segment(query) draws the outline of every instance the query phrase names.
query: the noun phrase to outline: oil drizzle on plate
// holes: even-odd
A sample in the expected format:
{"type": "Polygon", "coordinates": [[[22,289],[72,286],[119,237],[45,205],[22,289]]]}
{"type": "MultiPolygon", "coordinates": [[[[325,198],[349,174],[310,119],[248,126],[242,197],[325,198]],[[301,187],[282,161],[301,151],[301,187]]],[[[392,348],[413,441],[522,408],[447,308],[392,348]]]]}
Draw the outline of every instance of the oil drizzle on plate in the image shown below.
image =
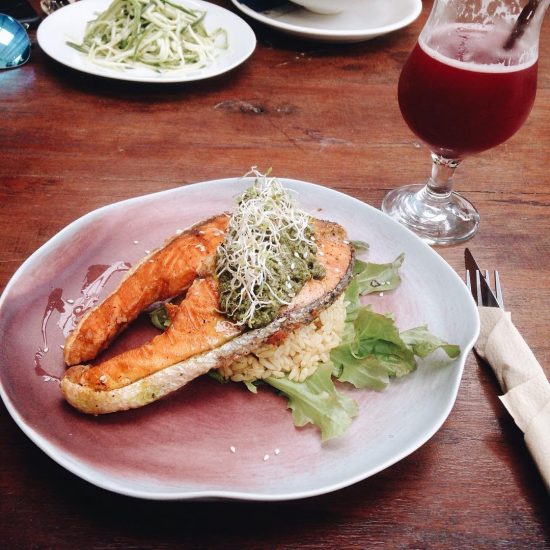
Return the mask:
{"type": "Polygon", "coordinates": [[[101,292],[114,273],[127,271],[132,267],[129,263],[120,261],[110,265],[95,265],[89,266],[78,299],[63,299],[63,288],[56,288],[50,293],[42,320],[42,345],[34,355],[35,373],[46,381],[59,381],[59,377],[52,374],[43,368],[42,361],[47,353],[50,352],[47,336],[47,327],[54,310],[60,313],[57,325],[62,331],[64,338],[75,328],[82,316],[98,302],[101,292]]]}
{"type": "Polygon", "coordinates": [[[57,311],[61,313],[65,312],[65,303],[62,298],[62,288],[55,288],[49,295],[47,304],[44,313],[41,326],[42,336],[42,346],[35,354],[34,358],[36,374],[43,377],[47,381],[58,380],[58,378],[51,375],[42,368],[41,361],[45,354],[49,352],[49,349],[47,339],[47,324],[53,312],[57,311]]]}

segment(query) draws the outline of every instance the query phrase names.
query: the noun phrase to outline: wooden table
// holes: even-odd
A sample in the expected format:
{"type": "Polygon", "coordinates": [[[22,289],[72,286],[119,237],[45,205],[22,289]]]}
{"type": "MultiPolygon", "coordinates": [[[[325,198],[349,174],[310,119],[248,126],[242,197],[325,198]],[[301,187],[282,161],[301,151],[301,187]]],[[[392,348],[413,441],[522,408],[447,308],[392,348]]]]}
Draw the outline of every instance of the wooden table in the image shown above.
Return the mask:
{"type": "MultiPolygon", "coordinates": [[[[395,96],[398,74],[427,16],[432,2],[426,1],[421,17],[406,29],[372,41],[353,45],[328,45],[300,42],[253,23],[259,44],[251,60],[230,74],[197,84],[156,86],[115,82],[81,74],[54,63],[35,44],[30,63],[21,68],[0,73],[0,213],[0,290],[31,253],[71,222],[91,210],[119,200],[198,181],[243,175],[251,166],[272,167],[277,175],[321,183],[378,207],[386,191],[403,183],[423,181],[429,171],[427,150],[419,145],[401,118],[395,96]]],[[[470,354],[455,407],[441,429],[428,443],[395,465],[358,484],[325,496],[284,503],[184,502],[163,503],[137,500],[105,492],[65,471],[30,442],[13,421],[2,404],[0,414],[0,543],[4,548],[242,547],[550,548],[549,500],[519,431],[498,400],[499,387],[492,373],[470,354]]],[[[480,233],[468,244],[485,267],[499,267],[513,319],[549,375],[550,371],[549,309],[550,299],[550,176],[548,172],[550,141],[550,20],[542,31],[538,97],[530,118],[521,131],[506,144],[465,162],[456,175],[456,186],[478,206],[482,220],[480,233]]],[[[462,274],[464,245],[436,250],[455,270],[462,274]]],[[[229,1],[217,2],[233,10],[229,1]]]]}

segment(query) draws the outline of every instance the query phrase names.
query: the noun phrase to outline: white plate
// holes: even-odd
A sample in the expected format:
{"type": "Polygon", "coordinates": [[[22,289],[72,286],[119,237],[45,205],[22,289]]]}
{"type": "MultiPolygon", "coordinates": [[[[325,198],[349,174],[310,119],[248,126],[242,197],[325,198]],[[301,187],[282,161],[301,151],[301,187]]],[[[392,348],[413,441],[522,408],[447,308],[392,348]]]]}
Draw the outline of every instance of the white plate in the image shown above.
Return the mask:
{"type": "Polygon", "coordinates": [[[420,15],[422,8],[422,0],[357,0],[345,11],[339,14],[331,15],[325,15],[317,14],[290,3],[280,7],[264,11],[258,11],[237,0],[232,0],[233,4],[244,13],[254,19],[282,31],[302,38],[318,40],[329,42],[358,42],[368,40],[398,30],[412,23],[420,15]]]}
{"type": "MultiPolygon", "coordinates": [[[[452,362],[440,353],[420,362],[417,370],[380,392],[342,388],[359,403],[360,413],[343,436],[322,444],[316,427],[295,428],[286,401],[264,387],[255,396],[238,384],[221,385],[206,376],[194,381],[169,397],[140,409],[96,417],[80,414],[64,402],[56,381],[65,371],[61,350],[67,318],[92,291],[101,287],[100,298],[109,293],[124,274],[116,270],[134,263],[176,231],[234,206],[234,197],[252,182],[248,179],[221,179],[127,200],[96,210],[69,225],[26,260],[10,281],[0,299],[0,393],[11,415],[24,432],[43,450],[66,469],[100,487],[126,495],[152,499],[229,498],[247,500],[288,500],[327,493],[360,481],[406,457],[432,437],[450,413],[457,394],[466,356],[478,335],[479,323],[476,306],[462,281],[434,250],[380,211],[342,193],[310,183],[281,179],[284,185],[297,191],[300,205],[317,217],[336,221],[347,227],[350,238],[370,242],[369,260],[387,263],[403,251],[407,257],[401,271],[402,283],[394,292],[368,296],[368,302],[379,312],[392,311],[401,330],[426,324],[433,333],[460,346],[463,353],[452,362]]],[[[138,330],[152,330],[149,325],[131,326],[113,345],[127,346],[138,330]]]]}
{"type": "Polygon", "coordinates": [[[204,22],[206,29],[210,32],[220,27],[227,29],[229,49],[220,51],[219,56],[210,64],[203,68],[188,72],[167,71],[160,73],[153,70],[141,67],[129,70],[119,70],[107,68],[90,62],[85,55],[67,45],[67,41],[81,43],[84,35],[86,23],[94,18],[111,4],[112,0],[83,0],[63,7],[45,18],[37,29],[37,41],[45,53],[60,63],[77,70],[94,75],[120,80],[144,82],[165,83],[195,81],[213,77],[229,71],[244,62],[255,51],[256,39],[253,31],[245,21],[231,12],[216,5],[198,0],[180,0],[183,5],[196,9],[208,11],[204,22]]]}

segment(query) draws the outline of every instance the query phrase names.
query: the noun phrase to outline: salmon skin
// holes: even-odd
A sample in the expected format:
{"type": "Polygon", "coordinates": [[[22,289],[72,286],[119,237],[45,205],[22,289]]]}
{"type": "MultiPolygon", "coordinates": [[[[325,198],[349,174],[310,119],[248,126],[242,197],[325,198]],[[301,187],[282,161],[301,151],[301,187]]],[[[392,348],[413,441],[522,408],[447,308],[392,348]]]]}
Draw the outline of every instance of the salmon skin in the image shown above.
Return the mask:
{"type": "Polygon", "coordinates": [[[323,279],[309,279],[289,305],[282,308],[274,321],[264,327],[252,330],[230,322],[219,310],[219,291],[217,279],[211,274],[196,278],[179,305],[167,307],[172,322],[168,329],[144,344],[96,365],[76,365],[68,369],[60,384],[62,392],[69,403],[84,413],[99,414],[140,407],[156,400],[180,388],[195,378],[250,353],[276,334],[313,321],[321,311],[336,301],[348,284],[352,276],[354,257],[353,247],[346,239],[345,230],[336,223],[314,220],[313,224],[318,248],[318,260],[327,271],[323,279]]]}
{"type": "Polygon", "coordinates": [[[146,256],[130,271],[117,288],[100,304],[87,312],[67,338],[64,348],[64,362],[69,366],[92,360],[103,350],[145,309],[156,302],[163,301],[185,292],[194,281],[205,260],[212,257],[225,235],[229,221],[229,214],[223,214],[200,222],[167,240],[162,247],[146,256]]]}

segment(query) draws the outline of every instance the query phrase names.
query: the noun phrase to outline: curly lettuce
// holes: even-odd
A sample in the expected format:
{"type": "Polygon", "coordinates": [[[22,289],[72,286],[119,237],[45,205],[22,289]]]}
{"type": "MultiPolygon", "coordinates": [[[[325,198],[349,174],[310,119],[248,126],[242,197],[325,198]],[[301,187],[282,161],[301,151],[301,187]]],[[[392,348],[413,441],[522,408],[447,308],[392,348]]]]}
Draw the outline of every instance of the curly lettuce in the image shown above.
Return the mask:
{"type": "Polygon", "coordinates": [[[451,358],[456,358],[460,353],[460,347],[448,343],[430,333],[425,325],[400,332],[391,316],[375,313],[367,306],[361,305],[360,297],[366,294],[396,289],[400,282],[399,270],[405,257],[401,254],[393,262],[386,264],[374,264],[358,260],[355,265],[354,276],[345,293],[347,312],[345,328],[341,344],[332,350],[329,363],[320,365],[315,373],[303,382],[297,382],[284,378],[269,377],[264,381],[274,387],[288,399],[295,425],[299,427],[311,423],[320,429],[322,442],[342,435],[358,413],[357,403],[338,389],[336,384],[347,383],[358,389],[366,388],[380,391],[387,387],[391,378],[404,376],[417,369],[416,357],[423,358],[441,348],[451,358]]]}

